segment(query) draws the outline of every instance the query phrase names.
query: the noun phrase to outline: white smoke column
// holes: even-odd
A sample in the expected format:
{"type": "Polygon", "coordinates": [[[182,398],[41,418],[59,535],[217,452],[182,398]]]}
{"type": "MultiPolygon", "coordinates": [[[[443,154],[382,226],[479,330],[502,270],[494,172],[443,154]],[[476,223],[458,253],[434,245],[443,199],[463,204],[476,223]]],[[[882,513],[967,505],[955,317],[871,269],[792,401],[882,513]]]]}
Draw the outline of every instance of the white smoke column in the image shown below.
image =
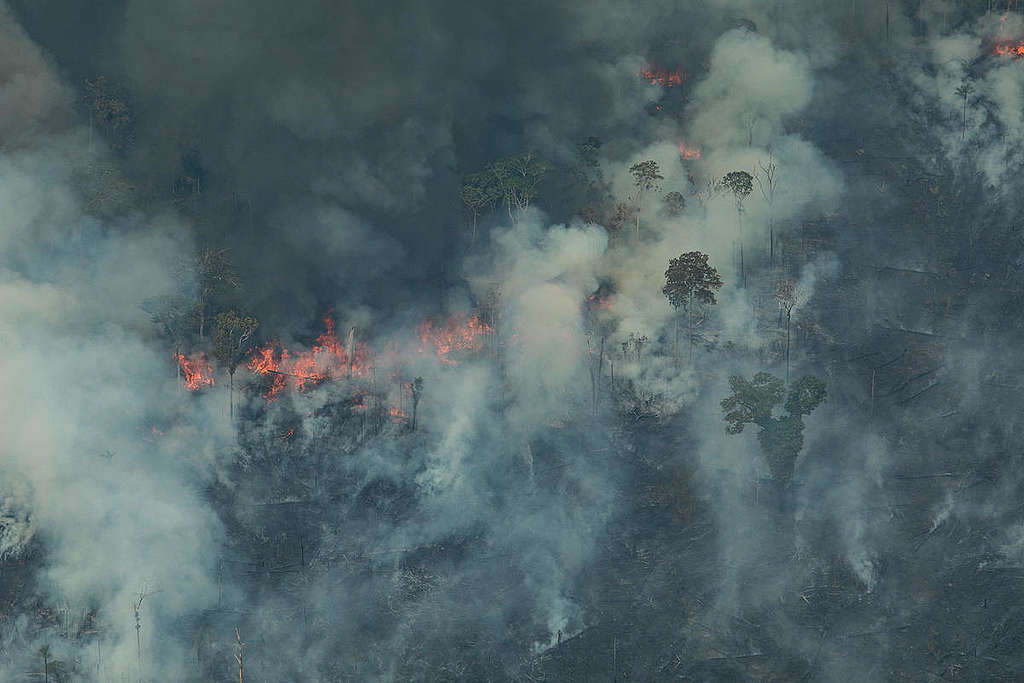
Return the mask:
{"type": "MultiPolygon", "coordinates": [[[[5,379],[0,396],[0,429],[3,433],[0,555],[16,555],[29,543],[37,543],[45,564],[36,584],[47,606],[68,605],[76,615],[93,609],[103,633],[103,678],[135,677],[137,658],[132,604],[143,587],[162,592],[147,599],[142,610],[143,673],[173,680],[188,657],[174,647],[166,629],[171,619],[209,605],[216,595],[210,567],[218,549],[218,525],[211,511],[199,499],[194,489],[213,460],[210,453],[230,435],[224,423],[208,417],[223,412],[177,390],[165,350],[149,347],[150,322],[138,306],[144,298],[171,291],[173,258],[185,248],[171,229],[143,223],[103,226],[87,212],[77,184],[103,153],[98,143],[89,144],[88,130],[67,126],[65,91],[4,9],[0,7],[0,134],[6,143],[0,151],[0,337],[4,345],[0,373],[5,379]]],[[[0,677],[10,681],[23,674],[22,663],[14,662],[0,677]]],[[[89,668],[100,665],[90,653],[68,653],[89,668]]],[[[62,652],[74,643],[54,644],[62,652]]]]}

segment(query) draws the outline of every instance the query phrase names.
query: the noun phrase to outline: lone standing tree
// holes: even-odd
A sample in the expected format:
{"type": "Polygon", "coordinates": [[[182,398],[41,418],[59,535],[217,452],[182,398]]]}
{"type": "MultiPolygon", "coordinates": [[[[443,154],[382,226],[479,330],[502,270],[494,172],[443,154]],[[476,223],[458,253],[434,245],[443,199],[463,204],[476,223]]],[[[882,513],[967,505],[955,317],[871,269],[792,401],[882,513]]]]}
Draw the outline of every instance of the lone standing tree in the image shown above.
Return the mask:
{"type": "Polygon", "coordinates": [[[693,337],[693,310],[694,300],[706,304],[716,304],[715,292],[721,288],[723,283],[717,270],[708,263],[708,255],[698,251],[684,253],[670,260],[669,266],[665,273],[666,281],[662,291],[672,306],[676,309],[685,308],[687,312],[689,347],[689,358],[692,363],[693,337]]]}
{"type": "Polygon", "coordinates": [[[255,318],[250,316],[241,316],[233,311],[218,314],[217,321],[217,329],[215,341],[215,356],[221,364],[227,367],[229,375],[229,417],[233,420],[233,377],[238,366],[248,350],[253,335],[259,324],[255,318]]]}
{"type": "Polygon", "coordinates": [[[723,186],[733,193],[736,202],[740,239],[740,265],[742,286],[745,287],[745,276],[743,246],[743,226],[742,217],[744,210],[743,203],[753,190],[753,176],[745,171],[734,171],[726,174],[721,182],[723,186]]]}
{"type": "Polygon", "coordinates": [[[472,220],[471,227],[472,231],[471,238],[471,244],[475,244],[479,214],[495,205],[502,197],[502,192],[493,173],[480,172],[469,175],[465,178],[460,195],[463,202],[470,211],[472,220]]]}
{"type": "Polygon", "coordinates": [[[783,311],[785,312],[786,320],[786,345],[785,352],[786,374],[785,380],[788,384],[789,379],[790,357],[790,328],[792,312],[797,302],[797,296],[796,283],[791,279],[786,279],[777,283],[775,296],[779,303],[780,311],[780,318],[783,311]]]}
{"type": "Polygon", "coordinates": [[[424,385],[424,381],[421,376],[417,376],[410,384],[410,388],[413,404],[413,412],[411,424],[411,431],[415,431],[417,427],[417,418],[418,408],[422,395],[424,385]]]}
{"type": "Polygon", "coordinates": [[[803,444],[804,417],[814,411],[828,397],[824,381],[812,376],[804,376],[790,387],[788,393],[782,380],[768,373],[758,372],[750,381],[739,375],[730,377],[729,384],[733,394],[721,402],[728,434],[740,434],[747,424],[756,424],[760,429],[757,438],[767,460],[773,478],[781,490],[787,486],[795,468],[795,463],[803,444]],[[778,417],[773,416],[774,409],[785,399],[786,414],[778,417]]]}
{"type": "Polygon", "coordinates": [[[633,165],[630,169],[630,173],[634,179],[634,183],[637,189],[633,199],[636,206],[636,237],[639,241],[639,232],[640,210],[641,203],[644,196],[648,191],[656,189],[659,185],[659,181],[663,179],[657,162],[650,160],[646,160],[633,165]]]}
{"type": "Polygon", "coordinates": [[[962,136],[962,140],[964,140],[966,135],[966,118],[968,99],[973,90],[972,84],[964,82],[955,90],[955,94],[963,100],[962,136]]]}

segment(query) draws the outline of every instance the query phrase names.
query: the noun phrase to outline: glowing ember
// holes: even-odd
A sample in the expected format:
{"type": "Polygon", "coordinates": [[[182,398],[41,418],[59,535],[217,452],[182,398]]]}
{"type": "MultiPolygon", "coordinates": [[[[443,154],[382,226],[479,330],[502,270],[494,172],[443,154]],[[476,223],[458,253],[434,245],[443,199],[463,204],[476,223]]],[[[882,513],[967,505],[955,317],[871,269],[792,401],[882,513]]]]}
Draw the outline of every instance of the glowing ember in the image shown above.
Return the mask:
{"type": "Polygon", "coordinates": [[[389,409],[389,415],[391,420],[395,422],[400,422],[404,421],[407,417],[406,413],[400,408],[396,406],[391,406],[389,409]]]}
{"type": "Polygon", "coordinates": [[[610,295],[602,296],[598,294],[590,294],[587,299],[587,307],[592,310],[594,309],[608,311],[613,310],[613,297],[610,295]]]}
{"type": "Polygon", "coordinates": [[[993,47],[994,54],[1002,56],[1011,56],[1018,60],[1024,57],[1024,41],[1019,41],[1015,42],[1004,42],[996,43],[993,47]]]}
{"type": "Polygon", "coordinates": [[[442,362],[449,365],[454,365],[458,363],[448,356],[454,352],[468,351],[469,352],[478,351],[483,348],[485,335],[491,332],[492,328],[474,315],[467,318],[457,316],[451,317],[443,327],[435,325],[433,321],[427,320],[422,323],[419,328],[419,336],[422,343],[420,349],[421,353],[432,346],[442,362]]]}
{"type": "Polygon", "coordinates": [[[684,160],[696,160],[701,158],[701,152],[700,148],[688,147],[684,142],[680,141],[677,144],[680,155],[684,160]]]}
{"type": "Polygon", "coordinates": [[[646,80],[655,85],[660,85],[664,87],[672,87],[680,85],[686,77],[678,67],[670,72],[668,69],[650,65],[646,65],[641,71],[639,75],[646,80]]]}
{"type": "Polygon", "coordinates": [[[211,366],[204,353],[194,354],[191,358],[187,358],[182,354],[178,354],[178,360],[184,379],[184,386],[191,391],[197,391],[207,386],[214,386],[214,380],[211,366]]]}

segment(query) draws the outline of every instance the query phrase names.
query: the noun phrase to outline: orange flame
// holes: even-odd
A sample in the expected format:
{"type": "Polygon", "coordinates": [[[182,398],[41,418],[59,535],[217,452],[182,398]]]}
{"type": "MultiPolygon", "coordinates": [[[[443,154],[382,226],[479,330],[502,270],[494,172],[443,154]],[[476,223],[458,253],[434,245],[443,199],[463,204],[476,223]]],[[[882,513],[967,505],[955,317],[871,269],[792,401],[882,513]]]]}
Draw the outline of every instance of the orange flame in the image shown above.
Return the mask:
{"type": "Polygon", "coordinates": [[[678,67],[671,71],[667,69],[651,65],[646,65],[640,72],[639,76],[655,85],[660,85],[664,87],[672,87],[680,85],[685,79],[685,74],[678,67]]]}
{"type": "Polygon", "coordinates": [[[187,358],[182,354],[178,353],[178,362],[184,376],[184,386],[191,391],[197,391],[206,386],[214,386],[214,380],[211,366],[204,353],[194,354],[191,358],[187,358]]]}
{"type": "Polygon", "coordinates": [[[404,421],[407,417],[406,413],[400,408],[396,406],[391,406],[389,409],[389,415],[391,420],[395,422],[400,422],[404,421]]]}
{"type": "Polygon", "coordinates": [[[361,345],[355,348],[350,359],[345,347],[335,334],[335,321],[328,315],[324,320],[326,331],[317,338],[311,350],[291,353],[286,349],[281,349],[279,342],[273,341],[253,351],[246,367],[256,375],[272,375],[269,386],[262,395],[269,401],[276,400],[289,383],[302,392],[330,380],[347,376],[364,376],[369,372],[370,364],[367,350],[361,345]]]}
{"type": "Polygon", "coordinates": [[[682,141],[678,141],[677,146],[681,157],[685,160],[697,160],[701,158],[701,152],[700,148],[693,147],[689,147],[682,141]]]}
{"type": "Polygon", "coordinates": [[[1024,57],[1024,41],[1018,41],[1016,42],[998,42],[993,47],[994,54],[1002,56],[1011,56],[1018,60],[1024,57]]]}
{"type": "Polygon", "coordinates": [[[609,295],[605,296],[601,296],[597,294],[592,294],[587,297],[587,307],[593,309],[595,308],[601,310],[609,311],[613,309],[613,296],[609,295]]]}
{"type": "Polygon", "coordinates": [[[442,363],[455,366],[458,362],[449,357],[450,353],[464,351],[473,352],[482,350],[485,336],[492,331],[491,327],[474,315],[467,318],[456,316],[451,317],[443,327],[437,326],[430,320],[426,320],[419,326],[419,335],[421,342],[420,352],[423,353],[428,348],[433,347],[442,363]]]}

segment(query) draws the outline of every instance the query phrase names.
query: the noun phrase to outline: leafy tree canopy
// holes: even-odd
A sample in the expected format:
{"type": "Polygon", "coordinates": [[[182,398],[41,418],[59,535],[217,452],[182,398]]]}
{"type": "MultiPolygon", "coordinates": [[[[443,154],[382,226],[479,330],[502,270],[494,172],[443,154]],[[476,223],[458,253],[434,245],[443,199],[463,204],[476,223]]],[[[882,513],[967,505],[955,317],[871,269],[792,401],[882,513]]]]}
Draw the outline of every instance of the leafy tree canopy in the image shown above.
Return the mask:
{"type": "Polygon", "coordinates": [[[767,460],[774,479],[784,485],[789,481],[795,468],[795,463],[803,444],[804,417],[814,411],[828,397],[824,381],[812,376],[805,376],[791,386],[787,392],[782,380],[768,373],[758,372],[750,381],[739,375],[730,377],[729,382],[732,394],[721,402],[728,433],[740,434],[748,423],[759,426],[758,440],[767,460]],[[772,414],[785,397],[786,414],[777,417],[772,414]]]}

